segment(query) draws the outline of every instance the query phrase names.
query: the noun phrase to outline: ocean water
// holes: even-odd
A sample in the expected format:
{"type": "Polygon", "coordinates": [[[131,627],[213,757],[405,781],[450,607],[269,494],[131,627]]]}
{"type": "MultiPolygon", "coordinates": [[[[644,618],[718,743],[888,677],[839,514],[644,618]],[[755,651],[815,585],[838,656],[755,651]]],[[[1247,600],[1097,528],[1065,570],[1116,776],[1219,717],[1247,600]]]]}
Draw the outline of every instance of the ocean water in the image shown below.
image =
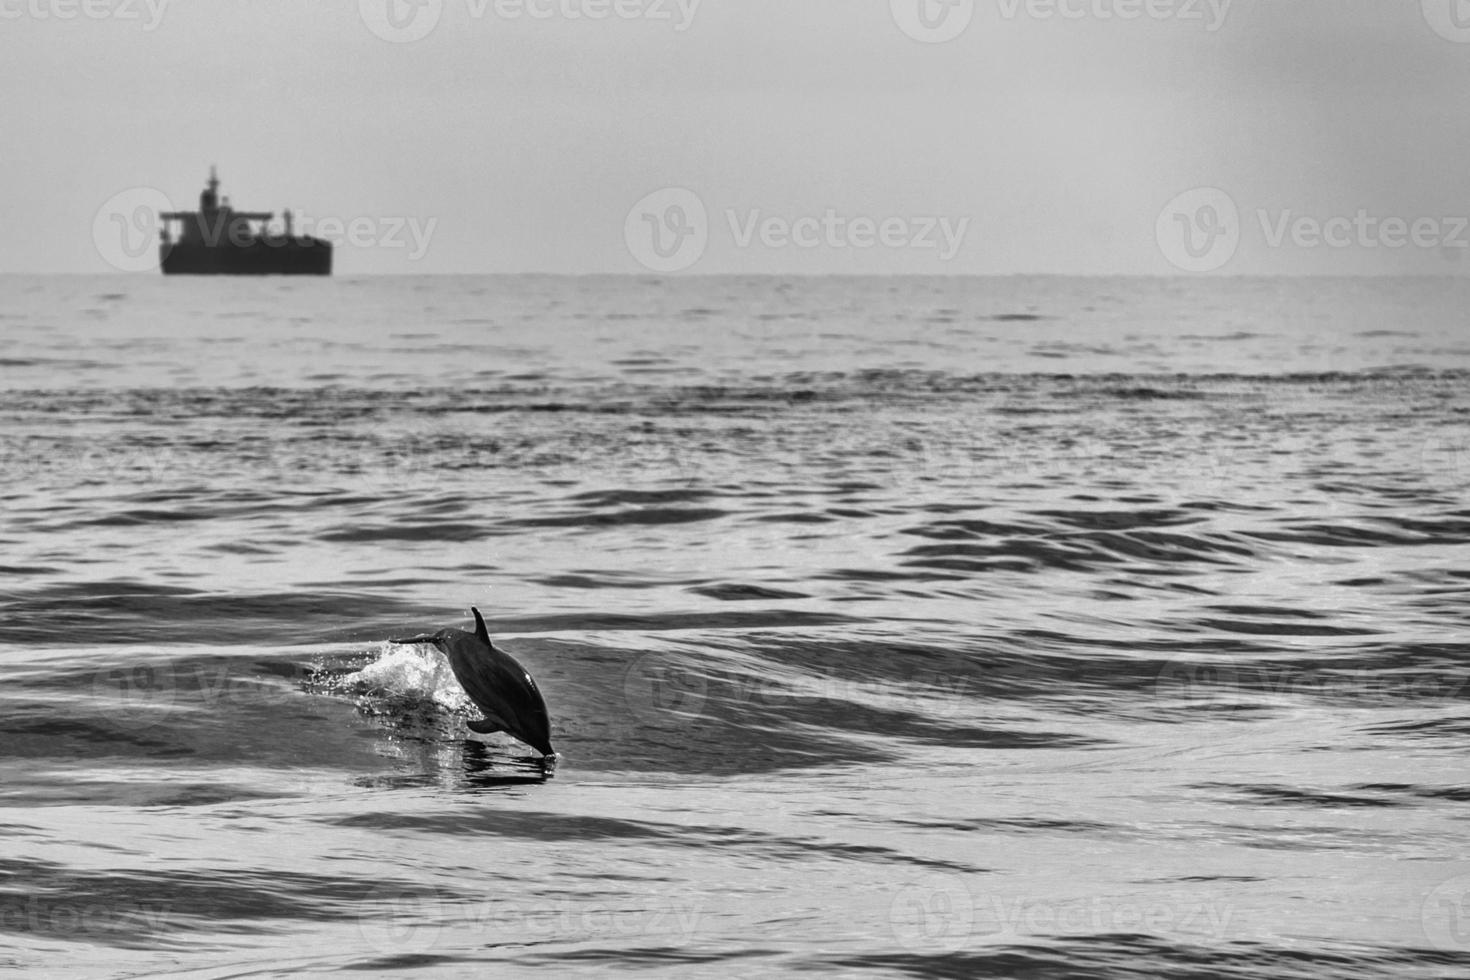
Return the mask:
{"type": "Polygon", "coordinates": [[[0,284],[0,972],[34,976],[522,975],[540,967],[565,975],[1267,978],[1470,976],[1470,280],[441,278],[281,281],[9,277],[0,284]],[[467,623],[471,604],[539,681],[553,718],[554,765],[508,737],[470,735],[471,709],[438,653],[385,640],[467,623]]]}

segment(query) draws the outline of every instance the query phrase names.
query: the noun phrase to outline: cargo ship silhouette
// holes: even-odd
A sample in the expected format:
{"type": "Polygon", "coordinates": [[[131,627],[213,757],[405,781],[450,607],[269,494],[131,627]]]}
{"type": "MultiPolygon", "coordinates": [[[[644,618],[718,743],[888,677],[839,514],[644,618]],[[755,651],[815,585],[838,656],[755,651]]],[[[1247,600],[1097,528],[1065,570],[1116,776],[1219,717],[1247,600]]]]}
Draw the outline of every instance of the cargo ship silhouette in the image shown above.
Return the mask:
{"type": "Polygon", "coordinates": [[[220,199],[216,170],[212,166],[208,183],[200,198],[199,211],[163,212],[160,251],[162,272],[167,275],[331,275],[333,244],[311,236],[294,234],[291,211],[284,211],[284,234],[270,228],[274,215],[270,212],[233,211],[228,198],[220,199]],[[175,222],[181,227],[175,238],[175,222]]]}

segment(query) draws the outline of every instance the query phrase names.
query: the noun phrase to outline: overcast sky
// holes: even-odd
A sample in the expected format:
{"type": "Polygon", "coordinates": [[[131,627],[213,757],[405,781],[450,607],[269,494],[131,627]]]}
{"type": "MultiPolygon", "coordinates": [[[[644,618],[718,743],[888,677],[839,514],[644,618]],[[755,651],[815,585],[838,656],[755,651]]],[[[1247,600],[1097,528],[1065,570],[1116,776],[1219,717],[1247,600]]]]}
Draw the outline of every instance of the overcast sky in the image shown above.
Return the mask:
{"type": "Polygon", "coordinates": [[[236,208],[297,211],[305,228],[340,238],[339,273],[606,272],[952,273],[1470,273],[1470,0],[578,0],[0,0],[0,210],[9,233],[0,238],[0,272],[100,272],[130,265],[125,223],[143,201],[193,207],[212,162],[236,208]]]}

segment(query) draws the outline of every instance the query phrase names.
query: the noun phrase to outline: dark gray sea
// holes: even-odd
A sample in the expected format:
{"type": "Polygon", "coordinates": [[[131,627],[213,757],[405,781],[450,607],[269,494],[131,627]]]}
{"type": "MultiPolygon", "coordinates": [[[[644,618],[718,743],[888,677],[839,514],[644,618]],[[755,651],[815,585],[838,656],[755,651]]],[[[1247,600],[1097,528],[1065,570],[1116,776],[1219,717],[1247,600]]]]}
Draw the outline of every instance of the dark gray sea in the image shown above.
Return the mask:
{"type": "Polygon", "coordinates": [[[0,278],[0,971],[29,976],[567,975],[1251,978],[1470,977],[1470,279],[399,278],[247,281],[115,277],[0,278]],[[474,713],[439,653],[385,640],[468,623],[471,604],[541,683],[560,757],[550,768],[514,739],[468,733],[474,713]]]}

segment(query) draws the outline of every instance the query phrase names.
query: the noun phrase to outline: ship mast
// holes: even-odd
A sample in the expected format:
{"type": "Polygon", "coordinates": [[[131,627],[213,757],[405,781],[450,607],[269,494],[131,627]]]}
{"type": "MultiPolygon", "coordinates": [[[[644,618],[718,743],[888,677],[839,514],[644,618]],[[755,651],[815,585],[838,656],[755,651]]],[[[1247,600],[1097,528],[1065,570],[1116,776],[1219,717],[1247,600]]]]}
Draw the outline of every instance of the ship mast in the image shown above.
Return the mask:
{"type": "Polygon", "coordinates": [[[211,164],[210,176],[206,190],[200,193],[200,212],[213,211],[218,207],[218,197],[217,192],[219,184],[215,165],[211,164]]]}

